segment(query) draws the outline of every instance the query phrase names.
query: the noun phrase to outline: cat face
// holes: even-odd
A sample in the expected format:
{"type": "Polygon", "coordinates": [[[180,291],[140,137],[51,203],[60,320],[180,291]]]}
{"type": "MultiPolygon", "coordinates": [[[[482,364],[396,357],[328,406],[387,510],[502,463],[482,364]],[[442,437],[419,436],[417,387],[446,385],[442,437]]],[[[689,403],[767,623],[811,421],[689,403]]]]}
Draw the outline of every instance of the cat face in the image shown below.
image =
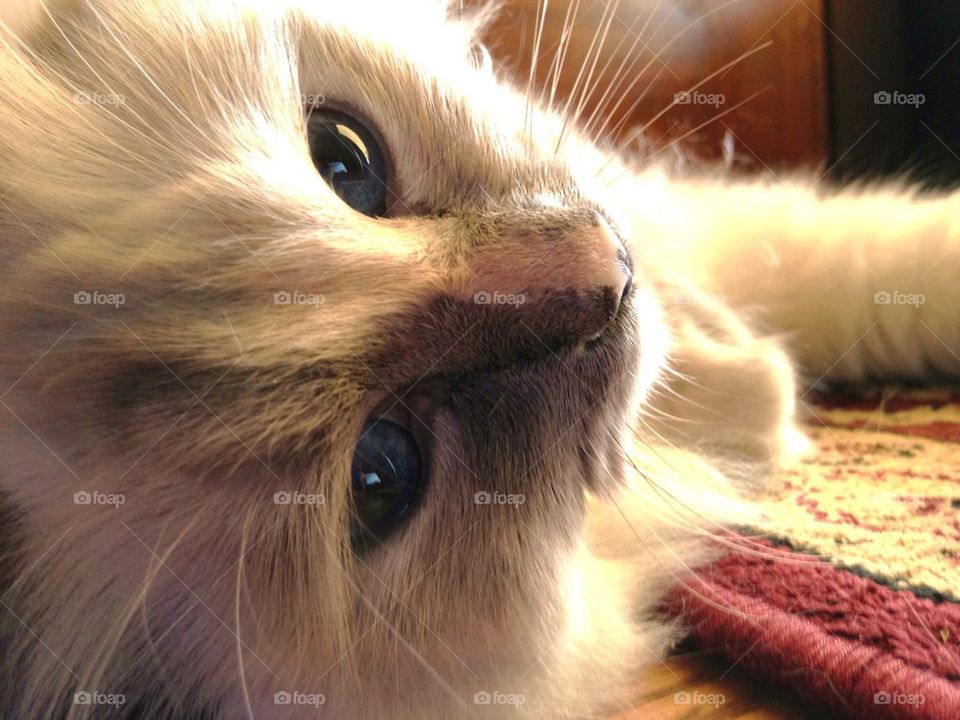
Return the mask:
{"type": "MultiPolygon", "coordinates": [[[[193,688],[205,706],[231,706],[239,669],[255,698],[298,687],[325,689],[331,708],[359,716],[357,686],[368,708],[407,708],[400,687],[422,687],[418,702],[457,705],[482,677],[519,675],[564,637],[570,621],[569,560],[578,550],[587,489],[600,490],[621,477],[619,435],[662,359],[662,331],[649,273],[632,238],[625,237],[593,178],[598,156],[574,136],[558,144],[562,124],[498,82],[471,43],[472,28],[431,3],[316,3],[98,1],[54,6],[17,37],[6,35],[2,71],[15,91],[0,111],[5,248],[3,334],[15,340],[2,356],[8,438],[3,461],[4,489],[23,521],[18,553],[36,558],[69,526],[74,541],[39,561],[47,586],[24,582],[14,596],[25,619],[73,654],[79,674],[51,684],[46,699],[88,682],[136,697],[163,686],[193,688]],[[380,463],[379,482],[401,482],[401,492],[367,490],[358,468],[358,446],[380,463]],[[196,652],[206,659],[201,683],[178,668],[196,652]],[[374,534],[357,528],[365,510],[384,523],[374,534]],[[99,631],[76,630],[76,613],[95,618],[99,631]]],[[[43,650],[20,638],[13,644],[36,685],[33,709],[45,707],[38,687],[55,674],[43,650]]]]}

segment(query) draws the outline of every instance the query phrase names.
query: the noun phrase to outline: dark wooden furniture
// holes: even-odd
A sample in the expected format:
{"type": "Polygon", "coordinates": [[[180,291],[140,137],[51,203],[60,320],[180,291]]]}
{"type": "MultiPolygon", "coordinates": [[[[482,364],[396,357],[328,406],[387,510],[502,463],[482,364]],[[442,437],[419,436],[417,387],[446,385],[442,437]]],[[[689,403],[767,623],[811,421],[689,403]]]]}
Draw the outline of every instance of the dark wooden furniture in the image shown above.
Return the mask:
{"type": "MultiPolygon", "coordinates": [[[[580,115],[584,121],[596,112],[604,121],[603,136],[620,140],[647,125],[653,153],[668,153],[678,146],[691,156],[712,160],[724,158],[724,146],[734,149],[734,171],[778,173],[807,167],[837,181],[863,177],[908,176],[929,183],[948,183],[960,178],[960,114],[956,97],[960,72],[960,5],[933,0],[619,0],[549,0],[544,22],[535,82],[540,88],[551,74],[569,10],[572,18],[569,47],[557,81],[557,95],[561,105],[572,94],[578,104],[591,65],[597,60],[580,115]],[[921,96],[923,103],[883,102],[881,92],[897,98],[921,96]],[[609,18],[609,29],[599,55],[592,51],[599,43],[599,30],[609,18]],[[678,103],[677,94],[695,87],[698,94],[678,103]]],[[[508,0],[485,40],[496,57],[514,69],[520,84],[526,85],[543,0],[508,0]]]]}

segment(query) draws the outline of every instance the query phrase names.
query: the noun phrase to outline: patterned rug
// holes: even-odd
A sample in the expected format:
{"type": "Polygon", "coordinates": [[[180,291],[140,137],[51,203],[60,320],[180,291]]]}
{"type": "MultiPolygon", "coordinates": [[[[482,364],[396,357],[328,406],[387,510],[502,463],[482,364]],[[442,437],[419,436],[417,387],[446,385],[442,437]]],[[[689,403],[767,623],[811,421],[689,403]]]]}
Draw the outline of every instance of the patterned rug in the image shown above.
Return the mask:
{"type": "Polygon", "coordinates": [[[960,393],[889,391],[870,396],[807,399],[812,436],[820,451],[784,470],[787,489],[765,500],[766,521],[744,533],[744,551],[729,554],[702,573],[703,583],[690,584],[670,598],[670,611],[691,623],[698,646],[721,649],[731,661],[770,682],[786,684],[814,707],[841,717],[871,719],[960,720],[960,393]]]}

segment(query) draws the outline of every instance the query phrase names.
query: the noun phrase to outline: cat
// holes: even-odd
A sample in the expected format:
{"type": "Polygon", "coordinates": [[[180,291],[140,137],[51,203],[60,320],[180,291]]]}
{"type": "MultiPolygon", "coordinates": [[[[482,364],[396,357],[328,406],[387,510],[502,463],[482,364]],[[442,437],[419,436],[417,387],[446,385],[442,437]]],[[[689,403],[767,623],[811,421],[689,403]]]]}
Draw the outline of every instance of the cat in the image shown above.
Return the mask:
{"type": "Polygon", "coordinates": [[[462,12],[459,3],[277,0],[16,0],[0,9],[0,334],[0,506],[3,510],[0,711],[3,718],[599,718],[629,703],[630,682],[681,638],[684,629],[657,612],[665,594],[717,553],[710,539],[755,515],[751,499],[783,459],[810,450],[797,424],[799,388],[822,382],[957,375],[960,197],[919,195],[906,186],[825,191],[813,179],[733,180],[713,171],[684,176],[600,146],[494,65],[478,39],[494,8],[462,12]],[[924,295],[924,304],[884,303],[895,294],[924,295]]]}

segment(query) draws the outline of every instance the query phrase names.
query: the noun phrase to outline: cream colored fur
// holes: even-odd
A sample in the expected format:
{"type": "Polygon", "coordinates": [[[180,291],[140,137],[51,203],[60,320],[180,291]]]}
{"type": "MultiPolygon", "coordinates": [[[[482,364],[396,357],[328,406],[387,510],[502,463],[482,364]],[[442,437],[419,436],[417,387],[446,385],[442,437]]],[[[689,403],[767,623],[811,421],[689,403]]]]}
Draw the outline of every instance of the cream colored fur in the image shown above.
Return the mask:
{"type": "Polygon", "coordinates": [[[635,674],[660,658],[683,631],[656,614],[664,595],[712,553],[705,541],[723,525],[750,519],[749,495],[768,480],[778,459],[805,446],[796,426],[796,368],[811,381],[957,374],[960,202],[956,196],[921,197],[898,187],[829,193],[806,179],[747,184],[714,177],[679,178],[656,166],[634,171],[572,132],[555,152],[563,121],[497,76],[473,41],[483,16],[456,21],[444,2],[65,0],[5,3],[0,14],[0,334],[0,491],[16,522],[7,530],[13,579],[3,591],[1,709],[12,717],[112,718],[112,708],[73,703],[75,691],[120,693],[147,718],[588,718],[622,707],[635,674]],[[456,315],[424,314],[438,296],[459,302],[498,277],[580,277],[593,258],[585,240],[599,211],[614,220],[634,261],[634,292],[599,355],[552,357],[516,327],[462,333],[456,315]],[[435,429],[442,451],[426,499],[405,531],[376,553],[357,559],[347,546],[349,460],[365,417],[381,402],[439,368],[462,381],[474,404],[439,411],[435,429]],[[303,98],[321,96],[367,116],[390,149],[405,212],[377,224],[348,210],[317,176],[304,143],[303,98]],[[476,489],[525,491],[523,509],[483,515],[470,501],[476,489]],[[326,502],[317,512],[270,503],[275,491],[320,491],[326,502]],[[270,306],[277,290],[322,292],[324,308],[270,306]],[[82,289],[126,295],[120,308],[77,306],[71,296],[82,289]],[[72,494],[87,490],[124,495],[121,508],[76,505],[72,494]],[[926,295],[921,307],[873,304],[877,291],[926,295]],[[276,704],[276,692],[324,695],[318,707],[276,704]],[[522,697],[520,705],[476,704],[482,691],[522,697]],[[525,341],[538,363],[501,360],[525,341]]]}

